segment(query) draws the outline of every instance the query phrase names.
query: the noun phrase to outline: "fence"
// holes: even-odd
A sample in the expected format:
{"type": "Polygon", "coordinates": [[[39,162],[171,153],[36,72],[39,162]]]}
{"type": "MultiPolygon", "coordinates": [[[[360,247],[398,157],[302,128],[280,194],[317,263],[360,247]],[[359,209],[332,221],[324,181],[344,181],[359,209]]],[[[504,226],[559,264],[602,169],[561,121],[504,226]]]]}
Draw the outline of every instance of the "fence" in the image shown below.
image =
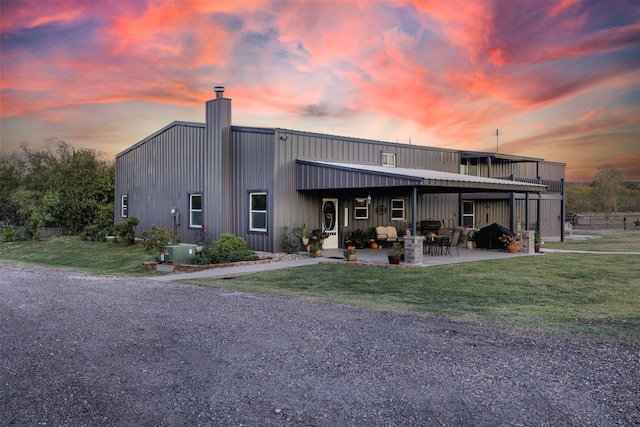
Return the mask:
{"type": "Polygon", "coordinates": [[[572,223],[573,229],[576,230],[631,230],[633,229],[640,230],[640,213],[629,213],[625,214],[611,214],[608,218],[603,215],[576,215],[566,218],[566,222],[572,223]]]}

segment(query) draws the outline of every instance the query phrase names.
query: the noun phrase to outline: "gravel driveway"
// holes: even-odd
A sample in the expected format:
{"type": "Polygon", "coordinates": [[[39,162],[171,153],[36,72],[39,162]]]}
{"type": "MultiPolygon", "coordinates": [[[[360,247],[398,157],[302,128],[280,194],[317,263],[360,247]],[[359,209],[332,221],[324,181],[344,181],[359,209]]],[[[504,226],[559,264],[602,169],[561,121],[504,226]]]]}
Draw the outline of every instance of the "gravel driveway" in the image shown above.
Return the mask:
{"type": "Polygon", "coordinates": [[[343,307],[337,305],[249,294],[134,278],[97,277],[76,272],[0,265],[0,425],[187,426],[404,426],[599,426],[640,425],[640,345],[509,331],[429,317],[343,307]]]}

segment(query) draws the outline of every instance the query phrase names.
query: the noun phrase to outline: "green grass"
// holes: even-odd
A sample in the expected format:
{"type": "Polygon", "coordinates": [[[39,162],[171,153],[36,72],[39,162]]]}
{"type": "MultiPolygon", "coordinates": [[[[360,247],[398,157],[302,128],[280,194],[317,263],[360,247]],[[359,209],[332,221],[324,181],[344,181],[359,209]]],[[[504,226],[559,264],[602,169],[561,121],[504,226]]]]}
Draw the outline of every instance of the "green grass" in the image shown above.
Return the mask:
{"type": "MultiPolygon", "coordinates": [[[[640,255],[554,253],[541,256],[523,257],[421,268],[386,268],[358,265],[330,264],[271,271],[224,280],[212,279],[192,280],[188,283],[255,293],[261,293],[316,300],[369,308],[442,316],[457,320],[477,322],[489,325],[566,333],[582,333],[603,338],[640,341],[640,255]]],[[[127,247],[112,243],[85,242],[76,237],[50,237],[40,242],[0,243],[0,262],[25,264],[82,270],[95,274],[142,276],[162,273],[141,271],[141,262],[151,260],[140,245],[127,247]]],[[[640,233],[627,233],[626,237],[615,233],[601,238],[575,242],[575,249],[591,250],[597,246],[606,246],[610,251],[633,250],[640,233]]]]}
{"type": "Polygon", "coordinates": [[[623,251],[640,252],[640,229],[638,230],[632,230],[616,232],[611,232],[601,236],[584,236],[578,235],[566,237],[565,242],[545,242],[542,248],[574,250],[601,251],[607,252],[616,251],[623,251]]]}
{"type": "Polygon", "coordinates": [[[457,320],[478,322],[490,325],[551,331],[562,333],[583,333],[605,337],[640,340],[640,267],[637,256],[628,255],[554,254],[544,256],[526,257],[411,269],[396,269],[351,265],[320,265],[268,272],[224,280],[203,279],[188,281],[193,284],[208,285],[233,290],[318,300],[368,308],[401,311],[443,316],[457,320]]]}
{"type": "Polygon", "coordinates": [[[151,272],[142,270],[141,266],[143,261],[152,261],[153,257],[145,254],[142,245],[125,246],[111,242],[96,242],[84,241],[74,236],[52,236],[39,241],[15,242],[0,242],[0,263],[13,263],[80,270],[99,275],[139,276],[158,275],[155,271],[151,272]]]}

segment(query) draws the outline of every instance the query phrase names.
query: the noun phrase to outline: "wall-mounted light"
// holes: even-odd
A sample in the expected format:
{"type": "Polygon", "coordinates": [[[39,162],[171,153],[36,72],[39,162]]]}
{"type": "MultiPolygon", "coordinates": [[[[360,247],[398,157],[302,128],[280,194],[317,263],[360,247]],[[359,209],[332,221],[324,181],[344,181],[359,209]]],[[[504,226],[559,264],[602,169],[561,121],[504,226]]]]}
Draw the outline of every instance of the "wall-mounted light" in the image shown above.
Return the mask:
{"type": "Polygon", "coordinates": [[[281,135],[280,138],[280,140],[287,140],[288,136],[286,135],[281,135]]]}
{"type": "Polygon", "coordinates": [[[371,195],[368,195],[367,199],[367,203],[370,205],[372,201],[372,199],[371,195]]]}

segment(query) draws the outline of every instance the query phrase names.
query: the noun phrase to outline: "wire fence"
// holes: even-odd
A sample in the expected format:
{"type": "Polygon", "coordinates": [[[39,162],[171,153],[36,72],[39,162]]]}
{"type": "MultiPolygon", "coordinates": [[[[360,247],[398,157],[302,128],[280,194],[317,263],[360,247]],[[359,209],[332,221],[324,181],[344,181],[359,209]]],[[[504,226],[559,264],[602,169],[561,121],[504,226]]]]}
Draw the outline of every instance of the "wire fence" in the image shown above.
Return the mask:
{"type": "Polygon", "coordinates": [[[640,230],[640,213],[635,213],[613,214],[608,216],[600,215],[576,215],[568,216],[565,220],[565,222],[571,223],[574,230],[640,230]]]}

